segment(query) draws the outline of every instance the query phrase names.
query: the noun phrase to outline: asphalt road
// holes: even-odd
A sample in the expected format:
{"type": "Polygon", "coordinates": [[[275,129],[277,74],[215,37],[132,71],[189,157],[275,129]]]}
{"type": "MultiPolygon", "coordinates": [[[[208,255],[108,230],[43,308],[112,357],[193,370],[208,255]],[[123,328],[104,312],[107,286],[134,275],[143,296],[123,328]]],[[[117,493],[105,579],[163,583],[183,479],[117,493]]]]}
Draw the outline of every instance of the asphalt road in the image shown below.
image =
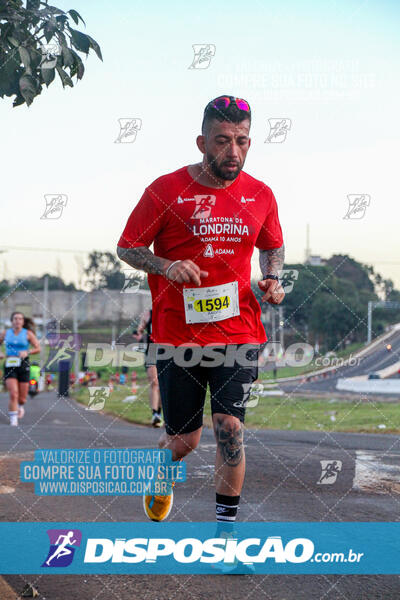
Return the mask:
{"type": "MultiPolygon", "coordinates": [[[[247,471],[238,520],[247,521],[398,521],[400,514],[400,445],[398,436],[315,432],[259,431],[246,430],[247,471]],[[316,484],[321,475],[320,460],[341,460],[342,466],[335,483],[327,485],[316,484]]],[[[31,460],[35,449],[48,448],[156,447],[159,431],[143,426],[134,426],[115,418],[86,410],[72,400],[57,398],[55,394],[43,394],[29,402],[27,413],[19,428],[11,428],[7,423],[5,393],[0,396],[0,520],[8,521],[145,521],[140,497],[40,497],[34,495],[32,483],[19,483],[19,464],[21,460],[31,460]]],[[[46,600],[127,600],[133,598],[145,600],[228,598],[232,599],[307,600],[381,599],[390,600],[400,598],[400,578],[396,576],[317,575],[200,576],[173,575],[141,576],[92,576],[27,575],[3,577],[18,594],[29,580],[46,600]]],[[[205,428],[199,449],[187,458],[187,481],[175,487],[175,503],[169,519],[177,521],[213,521],[215,513],[215,492],[213,482],[213,465],[215,448],[212,431],[205,428]]]]}
{"type": "MultiPolygon", "coordinates": [[[[335,392],[340,394],[336,389],[336,383],[339,378],[355,377],[361,375],[368,375],[372,373],[385,368],[400,360],[400,331],[395,331],[391,336],[387,338],[369,352],[360,357],[359,363],[353,366],[347,366],[339,367],[333,372],[327,372],[323,378],[313,381],[302,381],[303,376],[289,382],[284,382],[280,383],[280,388],[286,392],[294,392],[299,393],[308,391],[317,393],[320,392],[335,392]],[[392,344],[392,350],[388,351],[386,348],[387,344],[392,344]]],[[[351,393],[346,391],[346,395],[351,393]]]]}

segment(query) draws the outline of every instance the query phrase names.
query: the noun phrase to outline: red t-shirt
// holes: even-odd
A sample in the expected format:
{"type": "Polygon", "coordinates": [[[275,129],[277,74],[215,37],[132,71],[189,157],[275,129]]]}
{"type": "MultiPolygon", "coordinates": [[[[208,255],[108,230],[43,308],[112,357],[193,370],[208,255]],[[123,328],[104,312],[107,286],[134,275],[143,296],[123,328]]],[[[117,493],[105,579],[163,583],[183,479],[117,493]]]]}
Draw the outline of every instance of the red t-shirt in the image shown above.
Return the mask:
{"type": "Polygon", "coordinates": [[[167,280],[164,276],[149,274],[148,280],[152,295],[153,318],[152,323],[152,338],[158,343],[178,345],[191,343],[203,346],[214,343],[219,344],[263,343],[267,339],[260,318],[261,308],[251,289],[251,258],[255,246],[260,249],[270,249],[282,247],[283,241],[276,201],[271,189],[262,182],[241,171],[237,178],[224,190],[201,185],[191,178],[186,166],[172,173],[160,177],[147,187],[142,197],[132,212],[118,244],[120,247],[129,248],[154,245],[154,255],[171,260],[191,259],[203,270],[208,271],[208,276],[202,279],[201,288],[237,281],[238,286],[240,314],[220,321],[207,323],[186,323],[182,287],[196,287],[193,282],[182,284],[167,280]]]}

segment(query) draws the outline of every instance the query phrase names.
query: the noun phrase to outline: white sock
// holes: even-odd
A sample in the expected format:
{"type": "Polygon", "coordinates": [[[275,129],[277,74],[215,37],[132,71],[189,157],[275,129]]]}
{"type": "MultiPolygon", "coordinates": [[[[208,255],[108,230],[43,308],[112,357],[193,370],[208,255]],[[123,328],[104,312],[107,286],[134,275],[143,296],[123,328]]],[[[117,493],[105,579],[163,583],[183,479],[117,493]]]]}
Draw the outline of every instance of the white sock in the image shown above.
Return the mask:
{"type": "Polygon", "coordinates": [[[18,424],[18,411],[9,411],[10,425],[15,426],[19,425],[18,424]]]}

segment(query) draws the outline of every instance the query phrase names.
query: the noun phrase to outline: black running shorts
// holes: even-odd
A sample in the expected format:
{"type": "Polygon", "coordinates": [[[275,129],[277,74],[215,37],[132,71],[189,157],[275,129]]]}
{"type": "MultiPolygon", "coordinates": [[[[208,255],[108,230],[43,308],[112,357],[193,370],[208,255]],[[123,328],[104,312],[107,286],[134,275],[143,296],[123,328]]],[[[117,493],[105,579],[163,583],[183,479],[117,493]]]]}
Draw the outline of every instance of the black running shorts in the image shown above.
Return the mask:
{"type": "MultiPolygon", "coordinates": [[[[210,389],[211,407],[212,414],[217,413],[232,415],[244,422],[246,403],[249,396],[251,385],[258,377],[258,362],[259,346],[254,344],[242,344],[235,346],[221,346],[213,349],[214,356],[219,355],[223,364],[213,365],[202,348],[201,359],[198,352],[188,348],[180,348],[178,357],[161,358],[159,353],[157,360],[157,369],[163,412],[167,435],[177,435],[194,431],[202,426],[204,404],[208,384],[210,389]]],[[[174,348],[174,353],[179,349],[174,348]]]]}
{"type": "Polygon", "coordinates": [[[3,377],[4,381],[9,378],[13,378],[17,379],[21,383],[28,383],[30,379],[30,364],[28,358],[21,360],[20,366],[16,366],[8,367],[4,366],[4,373],[3,377]]]}

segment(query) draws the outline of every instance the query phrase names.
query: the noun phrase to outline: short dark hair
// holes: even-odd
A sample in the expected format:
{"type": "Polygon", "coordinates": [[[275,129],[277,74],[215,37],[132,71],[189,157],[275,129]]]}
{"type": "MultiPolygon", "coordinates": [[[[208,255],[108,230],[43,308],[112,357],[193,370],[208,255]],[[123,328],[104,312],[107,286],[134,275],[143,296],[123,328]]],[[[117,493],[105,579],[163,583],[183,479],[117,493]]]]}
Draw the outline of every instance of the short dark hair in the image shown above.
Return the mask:
{"type": "MultiPolygon", "coordinates": [[[[221,122],[226,121],[233,123],[239,123],[247,119],[251,122],[251,111],[240,110],[235,102],[231,102],[227,108],[217,108],[213,106],[214,100],[211,100],[207,105],[205,109],[202,124],[202,132],[203,136],[207,132],[208,124],[214,119],[221,122]]],[[[232,96],[227,96],[232,99],[232,96]]]]}
{"type": "Polygon", "coordinates": [[[13,312],[12,313],[10,319],[12,321],[15,315],[20,314],[25,320],[25,315],[20,311],[15,311],[13,312]]]}

